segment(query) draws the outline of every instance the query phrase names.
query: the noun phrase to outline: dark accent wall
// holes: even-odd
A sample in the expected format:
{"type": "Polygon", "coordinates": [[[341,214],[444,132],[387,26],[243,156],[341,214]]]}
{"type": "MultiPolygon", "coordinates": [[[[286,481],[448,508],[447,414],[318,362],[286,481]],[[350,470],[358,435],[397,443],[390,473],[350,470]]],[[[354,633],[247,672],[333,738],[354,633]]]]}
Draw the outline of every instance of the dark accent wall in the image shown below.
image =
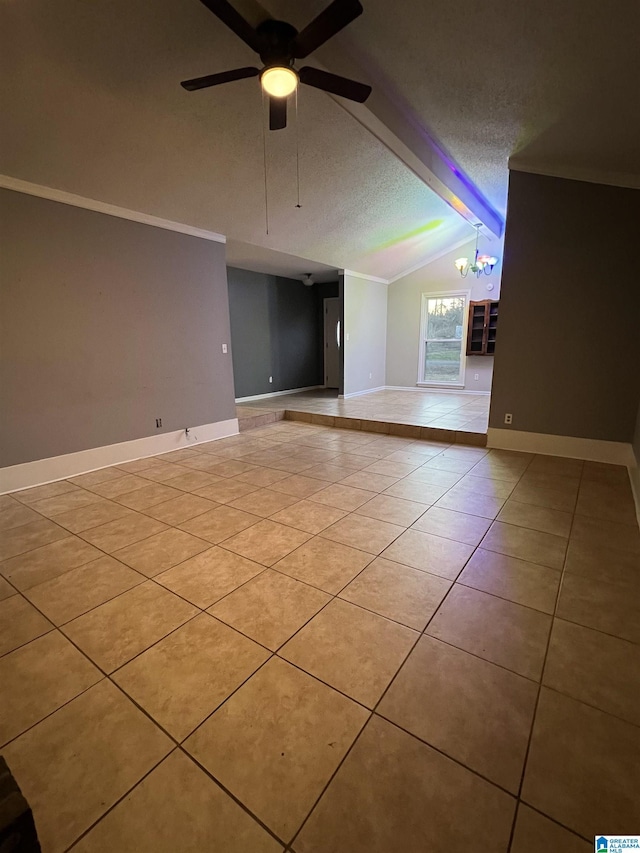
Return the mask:
{"type": "Polygon", "coordinates": [[[322,295],[337,295],[337,284],[306,287],[302,281],[228,267],[227,271],[235,385],[235,394],[237,398],[318,385],[322,385],[323,360],[322,295]]]}
{"type": "Polygon", "coordinates": [[[513,430],[626,442],[632,442],[640,397],[640,285],[633,265],[638,239],[640,191],[511,171],[510,179],[500,306],[499,343],[496,351],[490,418],[490,427],[504,428],[504,413],[513,413],[513,430]]]}
{"type": "Polygon", "coordinates": [[[0,466],[7,466],[195,426],[235,418],[231,354],[222,355],[222,344],[230,342],[224,244],[214,242],[7,190],[0,190],[0,231],[3,243],[0,285],[0,466]],[[162,429],[155,429],[155,418],[162,418],[162,429]]]}

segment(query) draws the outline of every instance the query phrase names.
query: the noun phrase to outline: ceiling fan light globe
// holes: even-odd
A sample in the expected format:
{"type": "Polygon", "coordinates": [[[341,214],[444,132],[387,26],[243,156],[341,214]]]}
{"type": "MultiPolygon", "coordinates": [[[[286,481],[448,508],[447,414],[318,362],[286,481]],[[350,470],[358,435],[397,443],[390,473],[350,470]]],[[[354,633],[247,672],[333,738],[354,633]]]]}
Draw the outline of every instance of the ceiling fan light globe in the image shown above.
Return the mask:
{"type": "Polygon", "coordinates": [[[293,69],[282,66],[272,66],[263,70],[260,77],[262,87],[265,92],[272,97],[281,98],[287,97],[296,90],[298,83],[298,77],[296,73],[293,69]]]}
{"type": "Polygon", "coordinates": [[[461,274],[466,267],[468,263],[468,258],[459,258],[454,261],[455,266],[461,274]]]}

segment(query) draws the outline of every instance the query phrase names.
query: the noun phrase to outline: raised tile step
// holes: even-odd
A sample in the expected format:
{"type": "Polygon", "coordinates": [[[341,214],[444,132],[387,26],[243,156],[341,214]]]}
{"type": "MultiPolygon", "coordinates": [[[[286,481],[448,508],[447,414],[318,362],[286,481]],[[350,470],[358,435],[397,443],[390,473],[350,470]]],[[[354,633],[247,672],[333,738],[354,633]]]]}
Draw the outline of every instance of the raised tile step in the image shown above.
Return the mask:
{"type": "Polygon", "coordinates": [[[269,410],[245,407],[238,407],[236,408],[240,432],[282,421],[285,417],[285,410],[269,410]]]}
{"type": "Polygon", "coordinates": [[[284,413],[285,419],[344,429],[351,429],[410,438],[461,444],[483,447],[487,444],[487,433],[462,431],[408,424],[349,417],[328,415],[288,409],[284,413]]]}

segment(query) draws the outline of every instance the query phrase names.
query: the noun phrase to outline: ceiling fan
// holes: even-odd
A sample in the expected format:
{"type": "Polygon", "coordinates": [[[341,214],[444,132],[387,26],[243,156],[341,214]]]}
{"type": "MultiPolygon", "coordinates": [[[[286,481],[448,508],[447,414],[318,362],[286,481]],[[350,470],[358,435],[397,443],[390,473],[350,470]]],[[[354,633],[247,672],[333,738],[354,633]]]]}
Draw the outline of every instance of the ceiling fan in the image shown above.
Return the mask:
{"type": "Polygon", "coordinates": [[[269,97],[269,130],[285,129],[287,120],[287,96],[295,91],[299,82],[363,104],[371,92],[370,86],[308,66],[296,70],[293,63],[298,59],[304,59],[350,23],[362,13],[363,8],[359,0],[335,0],[306,27],[300,32],[288,23],[271,19],[265,20],[254,29],[227,0],[201,0],[205,6],[261,57],[263,68],[245,67],[184,81],[180,85],[189,92],[245,78],[259,76],[263,90],[269,97]]]}

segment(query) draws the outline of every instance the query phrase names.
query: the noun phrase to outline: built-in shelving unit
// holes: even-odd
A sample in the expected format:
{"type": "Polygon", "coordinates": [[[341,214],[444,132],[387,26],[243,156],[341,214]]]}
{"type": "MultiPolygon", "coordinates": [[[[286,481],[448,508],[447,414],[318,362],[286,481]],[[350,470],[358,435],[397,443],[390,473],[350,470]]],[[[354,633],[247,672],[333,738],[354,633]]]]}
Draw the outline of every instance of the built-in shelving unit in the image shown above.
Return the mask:
{"type": "Polygon", "coordinates": [[[484,301],[473,301],[469,303],[469,318],[466,355],[493,355],[495,351],[499,301],[484,300],[484,301]]]}

